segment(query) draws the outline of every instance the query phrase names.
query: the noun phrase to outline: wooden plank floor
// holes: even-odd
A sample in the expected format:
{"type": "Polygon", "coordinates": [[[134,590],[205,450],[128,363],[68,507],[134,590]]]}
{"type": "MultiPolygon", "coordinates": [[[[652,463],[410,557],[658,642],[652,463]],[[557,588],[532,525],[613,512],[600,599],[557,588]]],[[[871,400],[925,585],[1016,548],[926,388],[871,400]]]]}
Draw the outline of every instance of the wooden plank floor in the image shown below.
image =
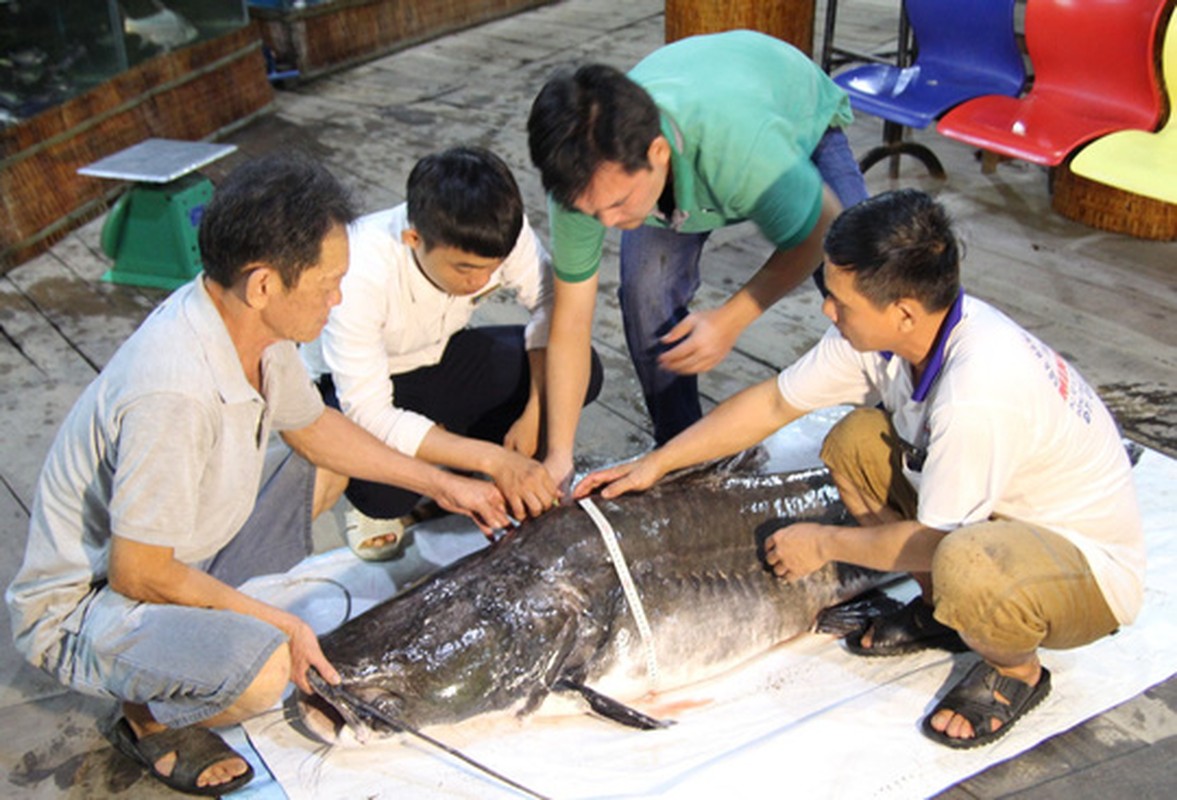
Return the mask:
{"type": "MultiPolygon", "coordinates": [[[[418,157],[441,147],[470,142],[496,150],[515,170],[535,228],[546,238],[546,215],[539,181],[527,158],[525,122],[532,97],[554,67],[593,60],[626,68],[663,42],[663,4],[654,0],[567,0],[455,34],[280,93],[272,113],[227,137],[240,152],[206,170],[215,181],[242,158],[276,149],[301,149],[320,157],[354,190],[365,212],[401,202],[407,172],[418,157]]],[[[880,164],[867,177],[872,192],[913,185],[935,193],[956,217],[968,246],[963,277],[968,290],[1000,306],[1071,359],[1114,408],[1128,436],[1177,458],[1177,263],[1177,246],[1102,233],[1065,220],[1051,211],[1046,171],[1020,162],[1003,162],[994,174],[983,174],[972,150],[926,131],[912,137],[932,147],[946,164],[948,180],[929,180],[917,164],[904,162],[895,181],[880,164]]],[[[0,581],[6,586],[19,565],[36,476],[60,420],[89,380],[162,297],[160,292],[103,283],[99,219],[66,238],[49,252],[0,277],[0,403],[5,422],[0,428],[0,522],[7,545],[0,550],[0,581]]],[[[1117,708],[946,791],[946,798],[1047,797],[1170,796],[1176,783],[1170,764],[1177,753],[1177,681],[1170,679],[1117,708]]],[[[94,730],[110,704],[69,695],[20,661],[7,640],[0,647],[0,729],[10,732],[0,749],[0,760],[9,778],[0,793],[13,797],[168,797],[174,794],[126,769],[94,730]]],[[[649,427],[623,341],[617,304],[616,235],[609,235],[594,332],[608,377],[601,397],[585,414],[579,436],[578,467],[585,468],[634,455],[651,445],[649,427]]],[[[736,353],[700,382],[708,404],[772,374],[810,346],[826,327],[815,292],[805,286],[767,312],[742,338],[736,353]]],[[[750,226],[741,226],[715,234],[706,252],[700,303],[717,303],[751,275],[770,249],[750,226]]],[[[837,42],[868,51],[894,46],[896,4],[887,0],[843,0],[837,42]]],[[[861,115],[849,133],[856,152],[863,153],[881,138],[881,123],[861,115]]],[[[317,531],[322,548],[340,544],[336,517],[317,531]]],[[[516,309],[499,303],[483,311],[485,320],[518,319],[516,309]]]]}

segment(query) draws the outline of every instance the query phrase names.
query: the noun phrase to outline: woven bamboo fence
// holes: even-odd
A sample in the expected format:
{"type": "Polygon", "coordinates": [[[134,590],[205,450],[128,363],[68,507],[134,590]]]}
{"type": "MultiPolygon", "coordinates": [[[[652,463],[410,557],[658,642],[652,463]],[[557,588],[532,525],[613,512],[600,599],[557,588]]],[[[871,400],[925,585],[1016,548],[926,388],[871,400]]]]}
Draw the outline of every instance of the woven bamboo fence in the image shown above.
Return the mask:
{"type": "Polygon", "coordinates": [[[76,174],[78,168],[151,137],[199,141],[223,134],[265,109],[273,100],[273,90],[266,77],[266,67],[255,28],[248,26],[226,35],[155,57],[60,105],[0,131],[0,274],[45,249],[72,229],[103,212],[109,201],[126,185],[76,174]]]}
{"type": "Polygon", "coordinates": [[[264,39],[280,63],[296,68],[303,78],[313,77],[383,55],[438,36],[549,3],[554,0],[336,0],[299,9],[282,10],[250,6],[250,12],[264,39]]]}

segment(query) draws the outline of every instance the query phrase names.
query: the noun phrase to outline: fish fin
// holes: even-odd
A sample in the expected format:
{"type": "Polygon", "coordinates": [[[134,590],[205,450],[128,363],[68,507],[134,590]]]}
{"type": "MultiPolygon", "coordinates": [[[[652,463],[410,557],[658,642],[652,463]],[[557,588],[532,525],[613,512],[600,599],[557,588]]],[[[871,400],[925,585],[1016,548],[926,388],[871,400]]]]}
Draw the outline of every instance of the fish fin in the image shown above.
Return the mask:
{"type": "MultiPolygon", "coordinates": [[[[528,696],[518,715],[522,717],[535,711],[559,682],[561,674],[568,674],[570,669],[568,661],[576,643],[577,625],[574,617],[569,617],[555,638],[556,650],[542,679],[528,696]]],[[[580,674],[575,668],[571,668],[575,674],[580,674]]]]}
{"type": "Polygon", "coordinates": [[[516,713],[516,716],[520,718],[526,717],[536,711],[547,697],[550,691],[542,687],[530,692],[523,704],[516,713]]]}
{"type": "Polygon", "coordinates": [[[726,458],[720,459],[715,463],[717,471],[734,474],[741,473],[757,473],[770,461],[770,454],[766,446],[762,444],[758,444],[726,458]]]}
{"type": "Polygon", "coordinates": [[[671,483],[693,478],[709,479],[717,475],[754,474],[770,460],[767,448],[758,444],[733,455],[703,462],[671,472],[660,480],[659,484],[671,483]]]}
{"type": "Polygon", "coordinates": [[[897,611],[903,604],[878,589],[874,589],[847,601],[827,608],[818,613],[814,630],[819,633],[826,633],[841,637],[864,631],[875,618],[897,611]]]}
{"type": "Polygon", "coordinates": [[[659,720],[598,692],[583,684],[564,677],[554,685],[553,689],[557,691],[573,691],[581,695],[596,713],[606,718],[627,726],[645,730],[662,729],[674,724],[672,720],[659,720]]]}

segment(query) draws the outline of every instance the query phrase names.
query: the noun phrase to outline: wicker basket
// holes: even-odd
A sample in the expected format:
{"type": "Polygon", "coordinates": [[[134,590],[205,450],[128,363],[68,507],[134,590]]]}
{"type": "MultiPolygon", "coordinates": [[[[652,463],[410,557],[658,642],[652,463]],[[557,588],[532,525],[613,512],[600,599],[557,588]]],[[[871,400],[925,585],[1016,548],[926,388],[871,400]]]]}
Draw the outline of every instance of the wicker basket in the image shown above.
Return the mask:
{"type": "Polygon", "coordinates": [[[665,38],[668,43],[693,35],[739,29],[754,30],[769,34],[788,42],[808,55],[812,55],[815,9],[815,0],[665,0],[665,38]]]}
{"type": "Polygon", "coordinates": [[[77,97],[0,132],[0,273],[38,254],[81,223],[105,211],[108,201],[126,185],[76,174],[78,168],[150,137],[202,140],[230,130],[267,107],[274,100],[255,29],[250,25],[227,35],[153,58],[77,97]]]}
{"type": "Polygon", "coordinates": [[[1052,208],[1062,216],[1101,230],[1129,235],[1137,238],[1168,241],[1177,239],[1177,205],[1129,192],[1084,178],[1073,173],[1066,163],[1055,169],[1053,179],[1052,208]]]}

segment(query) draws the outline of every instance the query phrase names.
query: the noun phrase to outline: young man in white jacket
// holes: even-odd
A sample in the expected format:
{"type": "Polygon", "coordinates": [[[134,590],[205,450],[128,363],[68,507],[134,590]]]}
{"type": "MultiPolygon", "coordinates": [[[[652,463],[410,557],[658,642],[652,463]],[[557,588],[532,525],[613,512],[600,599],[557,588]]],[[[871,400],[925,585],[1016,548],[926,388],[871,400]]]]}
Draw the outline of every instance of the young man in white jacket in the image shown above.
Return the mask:
{"type": "MultiPolygon", "coordinates": [[[[537,515],[557,503],[560,491],[535,456],[541,428],[541,401],[552,294],[550,260],[525,217],[520,193],[510,170],[497,156],[483,149],[462,147],[426,156],[411,170],[405,204],[363,217],[349,228],[350,268],[342,286],[343,302],[334,309],[317,346],[304,350],[311,371],[321,373],[320,388],[327,402],[398,451],[447,468],[490,475],[517,520],[537,515]],[[526,325],[467,327],[478,305],[498,291],[512,292],[531,317],[526,325]]],[[[389,558],[399,548],[405,527],[421,515],[418,493],[388,485],[353,479],[346,493],[355,510],[348,518],[348,542],[359,556],[370,559],[389,558]]],[[[586,396],[589,402],[600,389],[600,367],[594,356],[594,378],[586,396]]]]}

